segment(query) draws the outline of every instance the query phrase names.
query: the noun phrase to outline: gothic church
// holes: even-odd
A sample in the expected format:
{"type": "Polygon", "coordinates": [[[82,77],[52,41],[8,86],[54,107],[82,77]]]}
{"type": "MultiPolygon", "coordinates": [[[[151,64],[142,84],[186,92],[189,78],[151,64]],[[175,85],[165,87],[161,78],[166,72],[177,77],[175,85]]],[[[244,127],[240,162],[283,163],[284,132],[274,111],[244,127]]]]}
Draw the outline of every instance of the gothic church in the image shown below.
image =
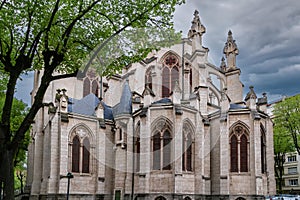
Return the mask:
{"type": "MultiPolygon", "coordinates": [[[[223,52],[225,56],[218,67],[208,62],[208,48],[202,46],[202,37],[206,30],[196,10],[187,38],[183,39],[181,43],[150,54],[143,60],[126,67],[120,73],[108,78],[98,76],[91,68],[85,76],[54,81],[49,87],[44,98],[46,105],[38,112],[32,132],[32,142],[29,147],[27,187],[30,191],[30,199],[65,199],[69,185],[69,199],[106,199],[123,200],[127,199],[164,200],[228,199],[233,200],[263,199],[267,195],[275,194],[274,164],[273,157],[273,124],[266,112],[267,96],[258,98],[252,86],[243,100],[243,85],[240,80],[241,69],[236,65],[236,58],[239,52],[231,31],[229,31],[223,52]],[[72,172],[73,178],[69,179],[65,175],[72,172]]],[[[33,94],[34,95],[43,71],[36,71],[35,76],[33,94]]]]}

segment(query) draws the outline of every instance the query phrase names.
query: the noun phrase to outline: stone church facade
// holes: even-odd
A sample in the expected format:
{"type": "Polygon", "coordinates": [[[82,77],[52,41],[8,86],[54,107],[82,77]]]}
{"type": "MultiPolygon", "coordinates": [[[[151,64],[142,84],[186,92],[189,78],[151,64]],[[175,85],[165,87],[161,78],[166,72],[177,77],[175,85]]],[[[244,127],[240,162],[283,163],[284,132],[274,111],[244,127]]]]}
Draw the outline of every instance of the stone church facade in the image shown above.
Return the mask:
{"type": "MultiPolygon", "coordinates": [[[[100,78],[91,68],[84,77],[69,78],[51,83],[44,98],[46,104],[38,113],[32,131],[32,142],[29,147],[27,187],[30,191],[30,199],[65,199],[68,187],[67,173],[71,172],[73,176],[69,185],[69,199],[114,199],[118,200],[129,199],[164,200],[179,199],[263,199],[264,195],[275,194],[274,164],[273,157],[273,124],[266,112],[267,96],[257,97],[252,86],[243,100],[243,85],[239,78],[241,71],[236,64],[238,49],[230,30],[223,50],[225,55],[218,67],[208,62],[208,48],[202,46],[202,37],[206,30],[196,10],[187,38],[180,44],[152,53],[144,60],[126,67],[120,73],[108,78],[100,78]]],[[[42,71],[36,71],[33,94],[39,83],[42,71]]]]}

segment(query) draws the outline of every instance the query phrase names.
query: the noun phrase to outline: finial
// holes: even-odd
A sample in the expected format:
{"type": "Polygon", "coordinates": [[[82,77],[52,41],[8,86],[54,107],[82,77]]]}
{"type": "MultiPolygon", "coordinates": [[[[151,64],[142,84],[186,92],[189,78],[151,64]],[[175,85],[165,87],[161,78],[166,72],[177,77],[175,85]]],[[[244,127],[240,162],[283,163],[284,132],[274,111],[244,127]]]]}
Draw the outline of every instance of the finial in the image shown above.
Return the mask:
{"type": "Polygon", "coordinates": [[[199,15],[199,11],[197,10],[195,10],[194,13],[194,17],[192,23],[191,29],[189,31],[188,36],[189,38],[193,37],[198,34],[201,36],[204,32],[205,34],[206,29],[201,23],[199,15]]]}
{"type": "Polygon", "coordinates": [[[249,87],[250,90],[247,94],[245,100],[246,101],[250,99],[256,99],[257,97],[254,91],[254,87],[252,85],[250,86],[249,87]]]}
{"type": "Polygon", "coordinates": [[[226,66],[225,59],[223,56],[221,59],[221,64],[220,68],[224,71],[226,71],[226,66]]]}
{"type": "Polygon", "coordinates": [[[195,9],[194,14],[195,17],[199,15],[199,11],[197,9],[196,11],[195,9]]]}
{"type": "Polygon", "coordinates": [[[233,40],[232,32],[230,29],[228,32],[227,42],[225,44],[225,48],[224,46],[223,52],[225,55],[227,59],[227,68],[228,66],[229,70],[231,69],[236,69],[236,55],[240,54],[236,44],[234,38],[233,40]]]}

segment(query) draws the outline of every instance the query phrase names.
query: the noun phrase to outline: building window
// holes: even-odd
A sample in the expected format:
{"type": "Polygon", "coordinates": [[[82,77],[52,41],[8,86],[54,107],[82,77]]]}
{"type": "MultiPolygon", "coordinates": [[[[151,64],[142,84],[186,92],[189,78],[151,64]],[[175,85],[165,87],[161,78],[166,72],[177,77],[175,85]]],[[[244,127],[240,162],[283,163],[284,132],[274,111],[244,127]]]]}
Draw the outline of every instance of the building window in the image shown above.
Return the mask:
{"type": "Polygon", "coordinates": [[[99,79],[100,78],[96,77],[96,72],[92,69],[88,71],[86,77],[84,78],[83,85],[83,97],[87,96],[87,95],[92,93],[99,97],[99,79]]]}
{"type": "Polygon", "coordinates": [[[153,170],[170,170],[171,168],[171,144],[172,138],[170,133],[169,130],[164,130],[164,131],[156,133],[153,137],[152,139],[153,161],[153,170]]]}
{"type": "Polygon", "coordinates": [[[80,142],[78,136],[76,136],[73,138],[72,147],[72,172],[79,172],[79,168],[80,158],[79,160],[80,154],[80,142]]]}
{"type": "Polygon", "coordinates": [[[289,168],[288,169],[288,174],[297,174],[297,167],[291,167],[289,168]]]}
{"type": "Polygon", "coordinates": [[[231,138],[230,152],[231,154],[231,172],[238,172],[238,144],[236,135],[233,135],[231,138]]]}
{"type": "Polygon", "coordinates": [[[115,190],[115,198],[113,199],[117,200],[121,200],[121,190],[115,190]]]}
{"type": "Polygon", "coordinates": [[[179,81],[179,63],[178,58],[174,55],[171,54],[167,56],[164,61],[164,67],[162,71],[162,97],[169,97],[171,92],[173,89],[175,85],[176,81],[179,81]]]}
{"type": "Polygon", "coordinates": [[[289,182],[289,186],[298,186],[298,179],[290,179],[289,182]]]}
{"type": "Polygon", "coordinates": [[[135,172],[139,172],[140,170],[140,124],[138,123],[136,131],[136,136],[134,137],[135,145],[135,172]]]}
{"type": "Polygon", "coordinates": [[[145,85],[147,85],[152,91],[152,71],[150,67],[146,72],[145,77],[145,85]]]}
{"type": "Polygon", "coordinates": [[[262,173],[265,173],[266,171],[266,141],[265,130],[263,126],[261,124],[261,169],[262,173]]]}
{"type": "Polygon", "coordinates": [[[187,126],[184,125],[183,128],[183,132],[182,149],[183,152],[182,157],[182,170],[185,171],[193,171],[193,144],[192,133],[191,129],[187,126]]]}
{"type": "Polygon", "coordinates": [[[233,172],[248,172],[248,155],[249,157],[248,150],[249,146],[248,141],[248,133],[244,127],[238,125],[232,130],[230,140],[230,171],[233,172]]]}
{"type": "Polygon", "coordinates": [[[292,155],[294,156],[288,156],[288,162],[296,162],[297,160],[296,155],[292,155]]]}
{"type": "Polygon", "coordinates": [[[85,173],[89,173],[89,169],[90,157],[90,144],[88,138],[85,138],[83,141],[83,145],[82,160],[82,172],[85,173]]]}
{"type": "Polygon", "coordinates": [[[193,80],[192,77],[193,79],[192,69],[190,69],[189,79],[190,89],[190,93],[194,92],[193,91],[193,85],[192,82],[193,84],[193,80]]]}
{"type": "Polygon", "coordinates": [[[86,137],[82,140],[82,144],[80,140],[80,139],[77,135],[73,138],[72,143],[72,164],[71,162],[72,165],[71,170],[72,168],[72,172],[76,172],[78,173],[80,172],[85,173],[89,173],[90,171],[90,143],[88,138],[86,137]]]}

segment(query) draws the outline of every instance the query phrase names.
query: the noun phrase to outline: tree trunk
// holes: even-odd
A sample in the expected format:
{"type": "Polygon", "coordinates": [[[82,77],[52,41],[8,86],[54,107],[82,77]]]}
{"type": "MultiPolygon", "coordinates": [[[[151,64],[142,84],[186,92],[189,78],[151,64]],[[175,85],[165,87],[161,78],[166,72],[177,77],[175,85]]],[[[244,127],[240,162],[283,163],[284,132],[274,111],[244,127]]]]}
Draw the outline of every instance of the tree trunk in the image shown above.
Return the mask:
{"type": "Polygon", "coordinates": [[[8,150],[5,148],[6,149],[2,149],[3,155],[2,154],[3,161],[1,164],[1,169],[2,167],[4,185],[3,188],[3,200],[10,200],[14,199],[14,171],[13,160],[14,154],[13,150],[8,150]]]}

